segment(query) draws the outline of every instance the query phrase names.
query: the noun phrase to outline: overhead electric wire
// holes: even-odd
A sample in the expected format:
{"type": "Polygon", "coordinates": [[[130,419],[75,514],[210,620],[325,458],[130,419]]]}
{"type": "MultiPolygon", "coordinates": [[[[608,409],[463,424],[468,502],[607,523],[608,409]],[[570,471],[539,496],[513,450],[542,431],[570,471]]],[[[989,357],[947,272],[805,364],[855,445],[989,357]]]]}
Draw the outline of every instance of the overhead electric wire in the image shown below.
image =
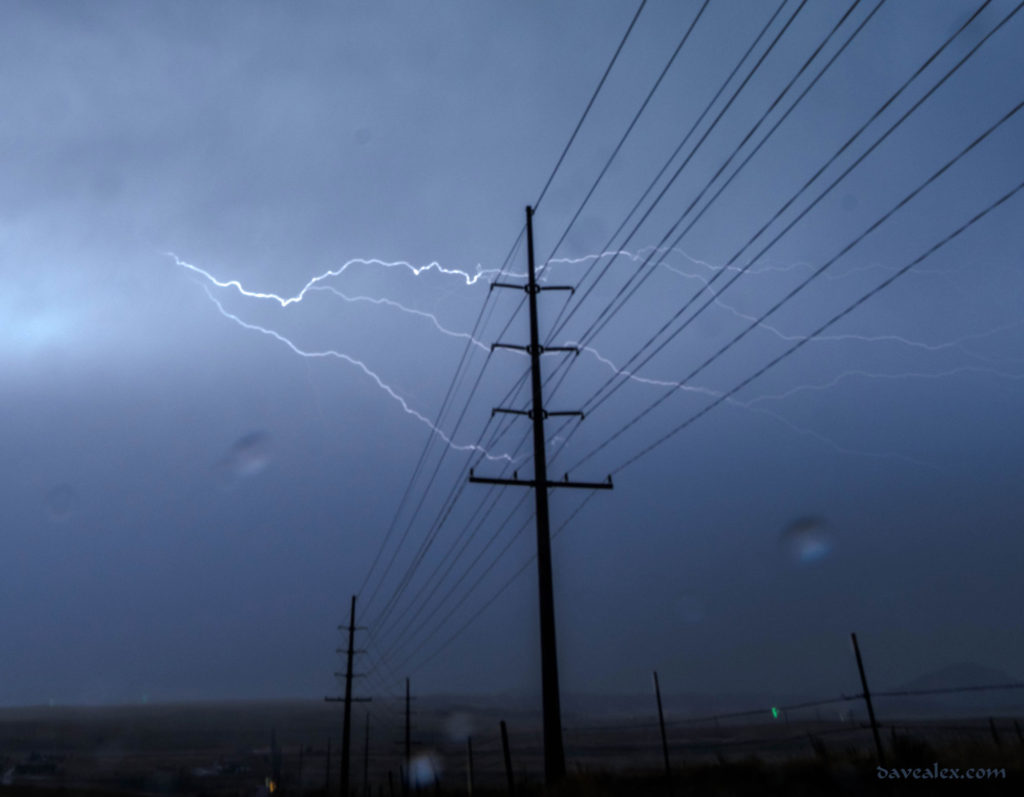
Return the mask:
{"type": "MultiPolygon", "coordinates": [[[[898,270],[891,276],[839,313],[835,315],[804,338],[800,339],[792,346],[703,409],[633,456],[612,472],[617,473],[651,451],[745,387],[787,357],[851,312],[936,251],[950,242],[990,212],[1007,201],[1024,188],[1024,181],[973,217],[912,261],[898,270]]],[[[1020,103],[1011,113],[1016,113],[1024,104],[1020,103]]]]}
{"type": "MultiPolygon", "coordinates": [[[[439,646],[409,671],[415,672],[421,669],[457,638],[519,578],[536,559],[536,554],[532,554],[508,580],[485,602],[452,634],[439,646]]],[[[561,533],[596,493],[590,492],[580,504],[559,526],[552,534],[552,539],[557,538],[561,533]]],[[[533,512],[506,546],[489,566],[488,571],[502,557],[516,537],[522,532],[534,517],[533,512]]],[[[427,639],[435,633],[453,616],[458,606],[450,611],[427,639]]],[[[475,584],[459,603],[459,607],[475,587],[475,584]]],[[[415,654],[411,654],[401,663],[404,664],[415,654]]],[[[426,640],[416,647],[415,653],[420,649],[426,640]]]]}
{"type": "Polygon", "coordinates": [[[542,269],[546,267],[567,236],[606,173],[615,159],[668,72],[687,41],[711,0],[704,0],[696,15],[693,19],[644,100],[635,114],[582,201],[549,255],[544,261],[542,269]]]}
{"type": "MultiPolygon", "coordinates": [[[[597,327],[591,327],[576,344],[584,346],[597,335],[625,303],[664,261],[665,257],[711,206],[816,84],[887,0],[879,0],[872,10],[865,16],[853,31],[762,138],[690,222],[671,247],[666,247],[662,257],[645,274],[615,310],[610,313],[597,327]]],[[[667,238],[700,199],[770,113],[840,28],[858,4],[857,0],[847,10],[827,36],[808,58],[771,105],[762,115],[729,157],[690,204],[662,242],[667,238]]],[[[598,388],[596,395],[621,375],[643,351],[643,347],[624,364],[598,388]]],[[[571,363],[565,365],[551,389],[549,395],[557,394],[571,367],[571,363]]],[[[660,245],[653,248],[638,270],[643,269],[654,255],[661,250],[660,245]]],[[[607,304],[611,307],[618,295],[607,304]]],[[[551,378],[555,379],[556,373],[551,373],[551,378]]]]}
{"type": "MultiPolygon", "coordinates": [[[[872,115],[748,240],[704,286],[699,290],[653,335],[640,348],[620,370],[628,368],[645,349],[691,306],[705,290],[709,290],[714,283],[792,204],[860,135],[874,120],[878,118],[978,15],[991,0],[985,0],[965,22],[932,53],[929,57],[872,115]]],[[[659,352],[756,262],[897,128],[953,74],[1000,28],[1024,5],[1022,2],[980,41],[867,149],[791,221],[720,289],[650,354],[633,369],[634,373],[659,352]]],[[[592,412],[624,384],[624,379],[595,403],[600,394],[618,375],[606,381],[584,404],[592,412]]],[[[674,248],[683,237],[679,235],[668,249],[674,248]]],[[[682,385],[678,384],[670,389],[676,390],[682,385]]]]}
{"type": "MultiPolygon", "coordinates": [[[[497,526],[485,545],[476,555],[459,577],[425,617],[418,630],[421,632],[451,598],[465,579],[488,551],[518,511],[526,502],[530,492],[522,491],[519,499],[501,524],[497,526]]],[[[457,611],[480,582],[510,547],[526,527],[533,516],[532,514],[524,524],[508,541],[503,549],[480,575],[476,581],[450,610],[449,615],[457,611]]],[[[385,655],[392,656],[404,641],[408,627],[403,627],[402,632],[393,644],[385,651],[385,655]]],[[[418,634],[414,630],[412,640],[418,634]]]]}
{"type": "MultiPolygon", "coordinates": [[[[616,238],[632,217],[681,151],[744,63],[764,37],[788,1],[782,0],[779,5],[709,101],[655,177],[602,249],[602,253],[608,251],[616,238]]],[[[566,316],[562,318],[565,308],[558,315],[552,325],[552,330],[546,341],[547,346],[574,315],[576,311],[587,299],[597,283],[607,272],[615,258],[614,252],[613,257],[608,261],[595,281],[589,286],[566,316]]],[[[630,240],[679,175],[678,170],[675,175],[665,186],[626,239],[630,240]]],[[[576,285],[577,291],[582,285],[582,279],[576,285]]],[[[599,257],[590,268],[596,268],[599,257]]]]}
{"type": "MultiPolygon", "coordinates": [[[[394,602],[404,589],[419,563],[422,557],[433,541],[433,537],[439,532],[444,520],[450,512],[461,493],[463,485],[457,480],[449,492],[439,511],[440,521],[436,519],[415,557],[413,563],[398,587],[376,618],[375,623],[380,623],[389,611],[394,602]]],[[[423,504],[440,470],[442,464],[450,448],[445,448],[434,468],[415,511],[413,512],[405,531],[393,552],[387,566],[378,583],[378,590],[396,560],[398,553],[408,536],[423,504]]],[[[475,394],[483,377],[486,366],[490,359],[490,352],[487,359],[466,399],[461,412],[451,433],[453,438],[461,426],[475,394]]],[[[482,441],[493,419],[493,415],[488,420],[480,434],[474,448],[483,450],[482,441]]],[[[507,329],[522,303],[519,304],[507,322],[504,329],[507,329]]],[[[474,343],[476,331],[475,327],[466,346],[474,343]]],[[[518,242],[506,260],[506,264],[518,246],[518,242]]],[[[518,385],[525,381],[525,373],[517,384],[518,385]]]]}
{"type": "MultiPolygon", "coordinates": [[[[755,262],[861,162],[926,100],[994,33],[1024,5],[1023,1],[924,95],[890,127],[754,257],[742,268],[715,294],[640,363],[645,364],[681,332],[701,312],[711,304],[755,262]]],[[[869,234],[970,151],[1019,110],[1018,105],[955,156],[917,188],[905,197],[836,255],[820,267],[768,311],[695,369],[678,385],[671,387],[650,409],[664,401],[690,379],[717,359],[761,322],[869,234]]],[[[598,402],[590,406],[590,412],[610,396],[611,391],[598,402]]],[[[692,299],[684,306],[683,311],[693,303],[692,299]]],[[[680,310],[670,321],[681,315],[680,310]]],[[[591,457],[595,450],[580,462],[591,457]]],[[[725,267],[717,273],[724,273],[725,267]]],[[[735,257],[729,260],[730,266],[735,257]]]]}
{"type": "MultiPolygon", "coordinates": [[[[538,207],[552,182],[573,143],[614,65],[636,23],[647,1],[643,0],[637,10],[605,71],[576,126],[545,184],[538,198],[534,204],[534,208],[538,207]]],[[[390,528],[374,561],[374,567],[379,559],[392,530],[390,528]]],[[[401,547],[402,542],[398,543],[387,568],[390,569],[390,563],[394,561],[398,551],[401,547]]],[[[384,580],[386,573],[379,581],[376,589],[370,599],[372,601],[384,580]]],[[[360,591],[364,589],[369,579],[369,572],[360,591]]],[[[522,234],[520,232],[520,237],[513,249],[517,246],[522,234]]],[[[467,347],[472,344],[472,335],[467,347]]],[[[511,258],[511,252],[506,261],[511,258]]],[[[398,516],[396,512],[395,523],[398,516]]]]}
{"type": "Polygon", "coordinates": [[[646,4],[646,0],[642,0],[602,76],[555,165],[533,206],[535,210],[539,206],[573,143],[623,48],[638,19],[646,4]]]}
{"type": "MultiPolygon", "coordinates": [[[[707,181],[657,247],[653,248],[636,273],[642,271],[660,250],[661,256],[632,287],[623,297],[621,289],[607,304],[608,314],[602,321],[594,323],[581,337],[580,344],[585,345],[594,339],[622,307],[656,271],[670,251],[676,248],[683,238],[687,234],[782,124],[844,51],[886,1],[880,0],[858,25],[762,138],[692,219],[670,246],[661,247],[696,205],[793,86],[836,33],[852,12],[860,0],[856,0],[794,75],[711,178],[707,181]],[[618,299],[618,308],[610,309],[618,299]]],[[[656,334],[654,338],[684,311],[685,306],[656,334]]],[[[624,371],[642,351],[642,349],[619,369],[624,371]]],[[[614,373],[602,386],[599,391],[620,376],[614,373]]],[[[691,298],[686,308],[695,300],[691,298]]],[[[724,267],[715,277],[724,272],[724,267]]],[[[735,257],[742,253],[742,248],[735,257]]]]}
{"type": "MultiPolygon", "coordinates": [[[[465,550],[482,527],[484,521],[500,500],[504,487],[497,485],[493,485],[490,490],[486,493],[469,519],[446,553],[442,556],[432,572],[426,578],[417,593],[399,615],[391,619],[391,625],[397,625],[413,606],[419,606],[415,616],[422,610],[465,550]],[[437,575],[447,559],[472,525],[473,520],[493,494],[495,499],[485,514],[485,518],[479,522],[445,573],[435,585],[428,596],[421,601],[420,596],[437,575]]],[[[512,454],[513,459],[529,438],[529,429],[522,436],[512,454]]],[[[377,632],[377,636],[382,642],[387,638],[386,627],[382,626],[377,632]]],[[[512,464],[508,461],[500,472],[504,475],[512,464]]],[[[398,633],[398,639],[404,635],[404,629],[398,633]]],[[[389,644],[393,647],[397,642],[393,640],[389,644]]],[[[463,488],[466,482],[460,479],[463,488]]]]}
{"type": "MultiPolygon", "coordinates": [[[[378,550],[356,594],[362,595],[387,545],[388,540],[396,527],[398,520],[427,456],[434,439],[434,431],[431,430],[423,449],[378,550]]],[[[476,333],[482,322],[489,303],[490,291],[484,301],[453,377],[440,407],[434,427],[438,427],[445,412],[459,375],[474,341],[476,333]]],[[[526,231],[524,224],[509,251],[499,272],[504,271],[520,246],[526,231]]],[[[376,588],[367,603],[371,603],[377,592],[376,588]]],[[[378,583],[378,589],[383,579],[378,583]]]]}
{"type": "MultiPolygon", "coordinates": [[[[693,154],[699,149],[701,144],[706,140],[708,136],[731,106],[736,97],[750,80],[760,67],[764,60],[774,47],[785,32],[792,24],[797,16],[807,3],[807,0],[801,0],[801,1],[796,10],[790,15],[781,29],[761,56],[749,74],[744,78],[742,82],[732,95],[718,115],[696,144],[688,157],[686,158],[673,177],[665,187],[662,193],[658,197],[655,203],[664,196],[668,188],[679,175],[688,163],[693,154]]],[[[778,13],[787,0],[782,0],[782,2],[768,21],[762,32],[748,50],[748,54],[757,44],[771,25],[778,13]]],[[[701,115],[694,124],[684,141],[688,139],[689,135],[694,131],[699,123],[711,108],[715,100],[719,96],[716,94],[712,101],[706,109],[704,114],[701,115]]],[[[746,58],[745,54],[740,60],[733,71],[723,84],[719,91],[720,94],[721,91],[728,83],[732,76],[746,58]]],[[[638,224],[637,229],[642,222],[647,218],[647,214],[645,214],[638,224]]],[[[392,603],[390,601],[388,605],[389,607],[392,603]]],[[[376,622],[380,622],[380,617],[376,622]]],[[[649,208],[647,212],[649,214],[650,210],[649,208]]],[[[633,232],[636,233],[636,227],[633,232]]]]}

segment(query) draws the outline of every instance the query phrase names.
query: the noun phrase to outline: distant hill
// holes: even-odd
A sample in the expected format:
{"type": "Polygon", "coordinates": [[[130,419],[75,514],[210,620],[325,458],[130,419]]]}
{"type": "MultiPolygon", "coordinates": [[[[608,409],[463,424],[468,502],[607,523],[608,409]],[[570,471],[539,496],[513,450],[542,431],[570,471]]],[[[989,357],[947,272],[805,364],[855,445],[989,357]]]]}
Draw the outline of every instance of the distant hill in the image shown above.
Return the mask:
{"type": "MultiPolygon", "coordinates": [[[[888,715],[919,716],[982,716],[994,714],[1008,714],[1019,715],[1024,713],[1024,688],[999,690],[977,690],[940,694],[888,697],[879,697],[879,712],[888,715]]],[[[879,691],[925,691],[1024,683],[1023,679],[1005,671],[971,662],[961,662],[929,672],[905,682],[894,689],[879,691]]]]}
{"type": "Polygon", "coordinates": [[[894,691],[957,688],[976,686],[998,685],[1012,683],[1024,683],[1022,679],[999,669],[988,667],[970,662],[960,662],[919,676],[899,686],[894,691]]]}

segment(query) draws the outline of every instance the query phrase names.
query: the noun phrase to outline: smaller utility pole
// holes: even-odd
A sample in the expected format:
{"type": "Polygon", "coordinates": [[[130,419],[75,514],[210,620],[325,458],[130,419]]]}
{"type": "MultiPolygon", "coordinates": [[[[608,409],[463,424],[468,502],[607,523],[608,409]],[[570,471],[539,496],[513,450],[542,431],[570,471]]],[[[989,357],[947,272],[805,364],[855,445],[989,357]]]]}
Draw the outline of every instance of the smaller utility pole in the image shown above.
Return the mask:
{"type": "Polygon", "coordinates": [[[408,792],[409,781],[411,776],[410,764],[411,756],[411,746],[410,695],[410,681],[408,677],[405,680],[405,712],[404,743],[405,777],[403,781],[405,784],[405,792],[408,792]]]}
{"type": "Polygon", "coordinates": [[[467,791],[468,797],[472,797],[473,793],[474,781],[473,758],[472,741],[471,736],[467,736],[467,791]]]}
{"type": "Polygon", "coordinates": [[[885,766],[884,754],[868,686],[856,635],[855,633],[851,633],[851,638],[861,681],[863,690],[863,696],[865,700],[876,748],[878,762],[880,766],[885,766]]]}
{"type": "Polygon", "coordinates": [[[369,795],[368,776],[369,744],[370,732],[370,716],[368,711],[365,717],[364,757],[363,758],[363,794],[369,795]]]}
{"type": "Polygon", "coordinates": [[[658,675],[656,671],[653,671],[653,677],[656,696],[664,762],[666,777],[671,782],[671,772],[665,727],[658,675]]]}
{"type": "MultiPolygon", "coordinates": [[[[347,630],[348,636],[345,677],[345,693],[343,698],[324,698],[328,702],[344,702],[343,729],[340,771],[340,797],[349,797],[349,762],[351,727],[351,703],[356,702],[370,702],[371,698],[352,698],[352,680],[355,676],[352,670],[354,653],[363,653],[354,649],[354,632],[363,628],[355,626],[355,614],[356,598],[354,594],[351,598],[350,615],[350,622],[348,626],[338,626],[339,630],[347,630]]],[[[334,675],[340,676],[341,672],[334,675]]]]}
{"type": "Polygon", "coordinates": [[[511,760],[507,728],[505,721],[501,719],[500,724],[501,737],[503,750],[504,764],[507,778],[508,792],[512,796],[515,792],[515,783],[511,760]]]}
{"type": "Polygon", "coordinates": [[[325,787],[324,791],[325,797],[329,794],[330,772],[331,750],[331,740],[329,736],[327,743],[325,767],[325,787]]]}

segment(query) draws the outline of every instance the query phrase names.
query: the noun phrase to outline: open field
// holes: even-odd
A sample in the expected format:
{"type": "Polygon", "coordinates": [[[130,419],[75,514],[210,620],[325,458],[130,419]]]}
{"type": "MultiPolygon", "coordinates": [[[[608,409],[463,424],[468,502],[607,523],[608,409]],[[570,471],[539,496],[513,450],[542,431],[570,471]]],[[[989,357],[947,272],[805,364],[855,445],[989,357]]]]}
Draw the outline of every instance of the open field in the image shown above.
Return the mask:
{"type": "MultiPolygon", "coordinates": [[[[920,722],[901,730],[895,722],[882,731],[890,768],[908,768],[907,782],[878,778],[870,730],[856,723],[812,722],[737,724],[671,730],[669,738],[674,783],[666,784],[657,725],[645,719],[566,727],[565,740],[570,779],[557,793],[571,795],[660,794],[855,794],[1008,793],[1018,790],[1024,770],[1024,744],[1012,719],[998,719],[994,736],[988,719],[920,722]],[[945,768],[989,767],[1006,772],[984,782],[913,780],[909,769],[933,767],[945,768]]],[[[40,707],[0,710],[0,760],[4,774],[0,795],[111,794],[265,795],[277,751],[283,794],[322,794],[329,778],[330,794],[337,794],[341,713],[337,705],[303,701],[283,701],[98,707],[40,707]],[[333,744],[328,771],[327,740],[333,744]]],[[[472,734],[475,794],[504,793],[507,787],[497,719],[508,722],[512,767],[518,793],[542,793],[542,740],[536,716],[527,712],[483,710],[469,701],[445,708],[426,698],[415,716],[412,771],[428,792],[467,793],[467,734],[472,734]]],[[[394,792],[400,794],[403,728],[397,717],[374,719],[368,756],[364,757],[364,714],[353,713],[352,791],[363,795],[364,769],[372,794],[389,794],[389,772],[394,792]]]]}

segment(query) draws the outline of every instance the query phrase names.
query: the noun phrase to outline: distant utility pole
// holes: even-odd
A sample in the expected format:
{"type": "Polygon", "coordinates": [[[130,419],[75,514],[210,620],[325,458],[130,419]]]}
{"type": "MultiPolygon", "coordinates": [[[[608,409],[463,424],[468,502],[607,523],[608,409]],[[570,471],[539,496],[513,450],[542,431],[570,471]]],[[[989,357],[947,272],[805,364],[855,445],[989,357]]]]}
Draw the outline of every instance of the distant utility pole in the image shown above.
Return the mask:
{"type": "Polygon", "coordinates": [[[365,731],[363,757],[363,791],[364,795],[369,795],[368,774],[369,748],[370,730],[370,715],[367,711],[365,718],[365,731]]]}
{"type": "Polygon", "coordinates": [[[470,482],[534,487],[536,503],[537,553],[541,643],[545,780],[549,785],[560,781],[566,774],[560,710],[548,501],[547,489],[553,487],[568,487],[592,489],[612,489],[611,476],[603,483],[570,482],[567,473],[563,481],[552,482],[547,479],[544,420],[551,416],[584,415],[578,411],[549,412],[543,408],[540,355],[546,352],[579,352],[577,347],[545,347],[541,345],[538,329],[537,294],[543,290],[574,290],[567,286],[539,286],[536,280],[532,223],[533,209],[527,205],[528,281],[526,286],[494,282],[490,287],[525,289],[529,298],[530,343],[527,347],[495,342],[491,347],[524,350],[531,357],[532,410],[495,408],[491,414],[501,412],[528,416],[533,421],[534,465],[534,480],[520,480],[517,474],[511,479],[478,477],[470,470],[470,482]]]}
{"type": "MultiPolygon", "coordinates": [[[[363,653],[354,649],[354,634],[356,630],[364,628],[355,626],[355,615],[356,597],[354,594],[351,598],[350,617],[350,622],[348,626],[338,626],[339,630],[348,630],[347,662],[345,673],[345,694],[343,698],[337,698],[325,697],[326,702],[344,702],[343,729],[340,771],[340,797],[349,797],[349,762],[351,727],[351,703],[356,702],[370,702],[371,698],[352,698],[352,680],[354,676],[352,671],[353,657],[356,652],[363,653]]],[[[341,672],[334,675],[340,676],[341,672]]]]}
{"type": "Polygon", "coordinates": [[[851,633],[851,638],[861,681],[863,690],[863,696],[865,700],[874,739],[879,765],[884,767],[885,763],[884,754],[868,686],[856,635],[855,633],[851,633]]]}
{"type": "Polygon", "coordinates": [[[671,771],[667,741],[659,682],[658,678],[657,671],[653,671],[653,678],[657,704],[659,722],[664,762],[666,774],[666,778],[671,782],[671,771]]]}
{"type": "Polygon", "coordinates": [[[403,779],[404,787],[404,793],[408,793],[409,782],[411,775],[410,765],[411,755],[411,737],[410,704],[411,699],[410,692],[410,680],[406,676],[405,683],[405,711],[404,744],[405,778],[403,779]]]}

